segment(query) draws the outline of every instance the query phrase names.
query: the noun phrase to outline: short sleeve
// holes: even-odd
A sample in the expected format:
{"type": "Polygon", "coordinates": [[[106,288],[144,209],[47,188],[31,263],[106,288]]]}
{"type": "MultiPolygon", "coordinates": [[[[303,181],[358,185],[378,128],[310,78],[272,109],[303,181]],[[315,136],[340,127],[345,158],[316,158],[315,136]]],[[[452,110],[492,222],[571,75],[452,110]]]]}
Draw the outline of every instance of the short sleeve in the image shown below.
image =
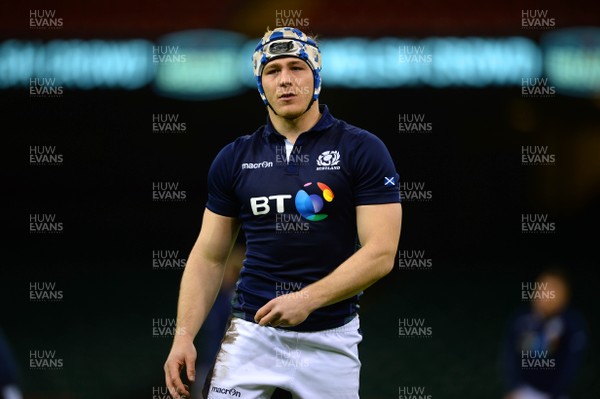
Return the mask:
{"type": "Polygon", "coordinates": [[[235,195],[233,184],[232,166],[233,158],[233,144],[229,144],[222,149],[217,155],[213,161],[209,169],[207,183],[208,181],[208,198],[206,207],[213,212],[223,216],[236,217],[239,215],[240,205],[235,195]]]}
{"type": "Polygon", "coordinates": [[[369,132],[365,132],[360,143],[356,149],[355,156],[354,174],[355,184],[354,199],[356,205],[362,205],[401,202],[399,183],[399,176],[392,158],[387,148],[381,139],[369,132]]]}

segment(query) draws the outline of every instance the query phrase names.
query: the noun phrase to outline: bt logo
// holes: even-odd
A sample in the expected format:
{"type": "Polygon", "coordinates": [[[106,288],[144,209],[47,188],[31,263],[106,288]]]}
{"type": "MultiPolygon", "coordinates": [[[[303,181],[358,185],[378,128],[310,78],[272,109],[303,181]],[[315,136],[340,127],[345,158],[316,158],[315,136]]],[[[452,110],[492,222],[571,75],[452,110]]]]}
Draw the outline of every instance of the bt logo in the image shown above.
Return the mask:
{"type": "MultiPolygon", "coordinates": [[[[334,194],[330,187],[321,182],[308,182],[297,192],[294,200],[296,209],[301,216],[306,219],[312,221],[321,221],[329,216],[323,213],[318,213],[323,209],[325,202],[332,202],[334,198],[334,194]]],[[[276,195],[256,197],[250,198],[250,203],[253,214],[257,216],[269,213],[271,209],[270,201],[275,201],[276,213],[285,213],[285,200],[291,199],[293,195],[287,194],[276,195]]]]}
{"type": "Polygon", "coordinates": [[[319,221],[327,218],[328,214],[318,214],[323,208],[324,204],[323,200],[330,202],[334,199],[334,193],[326,184],[319,182],[315,183],[318,189],[314,187],[312,182],[308,183],[304,184],[304,188],[298,191],[295,198],[295,203],[297,211],[306,219],[312,221],[319,221]]]}

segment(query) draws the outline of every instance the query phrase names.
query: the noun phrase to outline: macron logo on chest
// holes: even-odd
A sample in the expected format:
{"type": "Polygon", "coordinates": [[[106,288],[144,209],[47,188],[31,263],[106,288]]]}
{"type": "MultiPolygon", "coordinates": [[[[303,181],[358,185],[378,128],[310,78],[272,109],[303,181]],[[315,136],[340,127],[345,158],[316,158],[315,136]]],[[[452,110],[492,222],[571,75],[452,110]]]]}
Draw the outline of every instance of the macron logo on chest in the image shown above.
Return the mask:
{"type": "Polygon", "coordinates": [[[248,169],[255,169],[268,168],[272,168],[274,164],[270,161],[265,161],[253,163],[251,162],[242,163],[241,168],[243,169],[241,170],[248,169]]]}

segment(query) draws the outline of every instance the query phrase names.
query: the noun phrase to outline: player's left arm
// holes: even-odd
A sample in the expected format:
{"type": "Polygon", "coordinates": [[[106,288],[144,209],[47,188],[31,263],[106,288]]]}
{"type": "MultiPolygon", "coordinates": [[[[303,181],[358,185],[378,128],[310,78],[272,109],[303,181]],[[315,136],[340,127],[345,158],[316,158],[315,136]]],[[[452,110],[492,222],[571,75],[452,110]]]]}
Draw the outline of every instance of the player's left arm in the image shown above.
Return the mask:
{"type": "Polygon", "coordinates": [[[317,309],[343,300],[358,294],[389,273],[393,268],[400,237],[402,214],[402,208],[400,203],[381,204],[356,206],[357,227],[361,248],[327,276],[316,282],[305,287],[298,293],[280,296],[270,301],[257,311],[255,319],[260,325],[283,326],[295,326],[304,321],[310,313],[317,309]]]}

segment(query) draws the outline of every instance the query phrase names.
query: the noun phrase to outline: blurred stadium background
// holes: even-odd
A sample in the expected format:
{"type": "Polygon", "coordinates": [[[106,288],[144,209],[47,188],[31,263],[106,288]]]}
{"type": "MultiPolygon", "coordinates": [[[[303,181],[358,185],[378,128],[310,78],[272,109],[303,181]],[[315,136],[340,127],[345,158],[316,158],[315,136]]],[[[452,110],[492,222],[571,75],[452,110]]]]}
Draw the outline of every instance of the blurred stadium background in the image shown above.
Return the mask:
{"type": "Polygon", "coordinates": [[[4,135],[3,218],[2,315],[0,326],[10,344],[19,369],[19,384],[26,399],[165,398],[162,367],[171,339],[152,328],[174,319],[181,267],[200,227],[208,165],[221,147],[241,134],[252,133],[267,117],[251,78],[251,50],[266,28],[289,23],[318,36],[323,48],[323,89],[320,99],[337,117],[376,133],[389,146],[408,196],[397,268],[364,295],[361,313],[365,339],[361,345],[363,368],[361,387],[363,399],[397,398],[400,387],[423,387],[432,398],[501,398],[499,347],[508,318],[521,301],[521,286],[549,264],[561,264],[573,274],[574,302],[589,322],[590,344],[572,398],[600,398],[597,297],[595,291],[600,201],[600,5],[591,1],[510,1],[493,4],[474,1],[215,1],[111,1],[24,1],[0,6],[0,100],[4,135]],[[398,336],[399,319],[423,320],[433,334],[412,338],[398,336]],[[62,365],[53,370],[31,368],[32,351],[52,351],[62,365]],[[538,215],[554,227],[526,233],[521,225],[523,215],[538,215]],[[31,291],[61,293],[61,300],[31,300],[31,291]],[[30,231],[32,218],[49,226],[54,233],[30,231]],[[155,201],[156,192],[178,195],[179,200],[155,201]],[[528,163],[523,155],[541,153],[547,156],[528,163]],[[404,260],[412,258],[426,266],[410,268],[404,260]],[[411,134],[405,131],[409,122],[420,122],[411,134]]]}

